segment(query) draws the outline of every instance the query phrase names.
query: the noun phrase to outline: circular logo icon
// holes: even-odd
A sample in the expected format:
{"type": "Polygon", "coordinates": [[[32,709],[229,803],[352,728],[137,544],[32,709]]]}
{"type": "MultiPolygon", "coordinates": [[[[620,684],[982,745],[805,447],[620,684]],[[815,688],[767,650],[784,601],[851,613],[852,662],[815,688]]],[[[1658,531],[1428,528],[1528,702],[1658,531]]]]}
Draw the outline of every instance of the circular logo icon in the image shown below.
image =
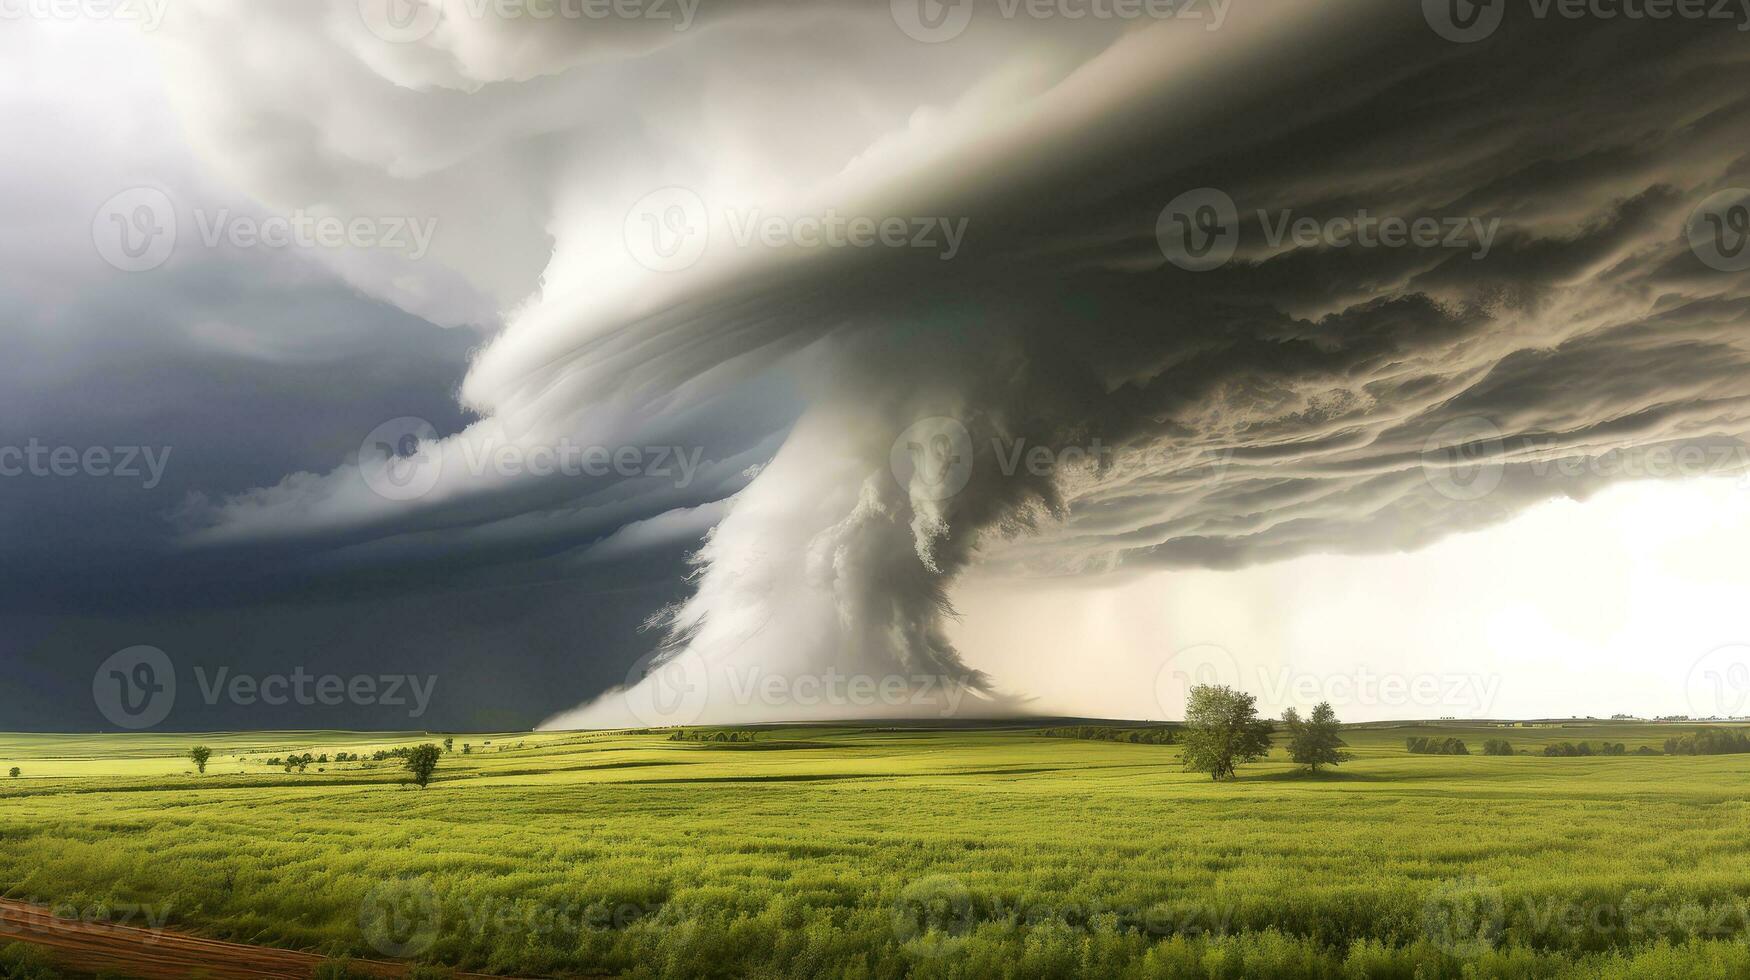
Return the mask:
{"type": "Polygon", "coordinates": [[[709,239],[709,218],[705,203],[698,194],[685,187],[671,186],[643,195],[629,210],[623,222],[623,238],[628,251],[640,265],[657,272],[676,272],[692,266],[704,255],[709,239]]]}
{"type": "Polygon", "coordinates": [[[891,0],[891,11],[894,21],[907,36],[925,43],[941,43],[957,37],[969,26],[973,11],[973,0],[891,0]]]}
{"type": "Polygon", "coordinates": [[[1214,644],[1198,644],[1181,649],[1170,656],[1157,672],[1154,688],[1156,702],[1165,717],[1183,713],[1192,687],[1214,685],[1238,689],[1242,686],[1240,669],[1237,659],[1224,647],[1214,644]]]}
{"type": "Polygon", "coordinates": [[[436,28],[441,18],[440,0],[359,0],[359,13],[368,30],[382,41],[399,44],[416,42],[430,35],[436,28]]]}
{"type": "Polygon", "coordinates": [[[101,663],[93,675],[92,689],[95,704],[106,719],[119,727],[132,730],[151,728],[163,722],[173,708],[176,692],[176,679],[173,665],[168,655],[156,647],[141,645],[118,650],[101,663]]]}
{"type": "Polygon", "coordinates": [[[415,417],[400,417],[383,423],[371,431],[361,443],[358,453],[358,466],[361,477],[372,491],[389,500],[404,501],[422,497],[436,485],[442,472],[442,454],[435,428],[426,420],[415,417]]]}
{"type": "Polygon", "coordinates": [[[683,726],[694,723],[703,713],[710,699],[709,671],[703,656],[689,648],[663,659],[664,651],[657,651],[640,658],[629,672],[622,695],[630,713],[647,727],[683,726]]]}
{"type": "Polygon", "coordinates": [[[1158,215],[1155,229],[1158,247],[1170,263],[1186,271],[1199,272],[1219,268],[1232,258],[1237,246],[1239,231],[1238,211],[1231,197],[1219,189],[1206,187],[1182,193],[1167,204],[1158,215]]]}
{"type": "Polygon", "coordinates": [[[1505,472],[1503,434],[1493,422],[1480,416],[1471,416],[1453,420],[1441,426],[1423,444],[1421,467],[1425,480],[1440,495],[1452,500],[1467,501],[1479,499],[1493,492],[1501,483],[1505,472]]]}
{"type": "Polygon", "coordinates": [[[1428,24],[1443,39],[1457,43],[1472,43],[1486,39],[1498,29],[1504,18],[1507,0],[1422,0],[1423,15],[1428,24]]]}
{"type": "Polygon", "coordinates": [[[100,257],[112,267],[125,272],[149,271],[161,266],[173,255],[177,234],[177,215],[171,199],[165,192],[153,187],[135,187],[112,196],[101,205],[94,217],[91,230],[93,243],[100,257]]]}
{"type": "Polygon", "coordinates": [[[1475,957],[1495,948],[1505,927],[1505,905],[1500,889],[1487,879],[1475,876],[1444,881],[1425,899],[1422,911],[1423,928],[1426,936],[1448,954],[1463,958],[1475,957]]]}
{"type": "Polygon", "coordinates": [[[951,417],[935,416],[918,420],[901,433],[890,449],[890,469],[901,487],[905,489],[913,500],[944,500],[959,494],[970,481],[973,465],[973,446],[970,432],[960,420],[951,417]]]}
{"type": "Polygon", "coordinates": [[[1685,229],[1690,248],[1703,263],[1718,271],[1738,272],[1750,269],[1750,189],[1730,188],[1715,193],[1702,202],[1689,216],[1685,229]]]}
{"type": "Polygon", "coordinates": [[[1686,679],[1685,691],[1692,718],[1730,718],[1750,715],[1750,645],[1732,644],[1712,650],[1693,664],[1686,679]]]}
{"type": "Polygon", "coordinates": [[[912,954],[934,958],[948,954],[960,946],[975,924],[975,910],[970,892],[962,882],[952,876],[936,875],[913,882],[900,893],[891,911],[891,923],[896,938],[912,954]]]}
{"type": "Polygon", "coordinates": [[[418,956],[430,949],[437,939],[442,914],[435,892],[425,879],[407,877],[380,883],[369,892],[361,904],[358,919],[362,935],[370,946],[383,955],[394,958],[418,956]]]}

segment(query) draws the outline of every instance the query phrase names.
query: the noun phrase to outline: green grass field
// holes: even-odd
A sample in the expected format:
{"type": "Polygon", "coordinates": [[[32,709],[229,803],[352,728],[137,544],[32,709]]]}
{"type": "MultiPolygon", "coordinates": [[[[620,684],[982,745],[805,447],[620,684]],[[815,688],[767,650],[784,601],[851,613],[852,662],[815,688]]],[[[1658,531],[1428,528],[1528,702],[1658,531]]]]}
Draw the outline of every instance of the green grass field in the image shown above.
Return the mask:
{"type": "Polygon", "coordinates": [[[1405,734],[1509,739],[1520,750],[1582,739],[1655,746],[1696,726],[1578,722],[1526,728],[1465,724],[1356,727],[1345,734],[1357,758],[1336,772],[1305,776],[1276,754],[1223,784],[1181,771],[1176,747],[1041,737],[1023,730],[764,729],[752,745],[671,741],[662,733],[550,733],[459,736],[429,789],[410,787],[396,762],[315,764],[299,775],[265,765],[272,755],[371,751],[439,739],[421,734],[280,733],[92,736],[1,735],[0,781],[0,894],[93,914],[145,913],[181,928],[224,939],[527,975],[890,977],[1014,976],[1163,977],[1750,976],[1750,756],[1503,757],[1409,755],[1405,734]],[[196,776],[182,753],[199,742],[215,750],[206,776],[196,776]]]}

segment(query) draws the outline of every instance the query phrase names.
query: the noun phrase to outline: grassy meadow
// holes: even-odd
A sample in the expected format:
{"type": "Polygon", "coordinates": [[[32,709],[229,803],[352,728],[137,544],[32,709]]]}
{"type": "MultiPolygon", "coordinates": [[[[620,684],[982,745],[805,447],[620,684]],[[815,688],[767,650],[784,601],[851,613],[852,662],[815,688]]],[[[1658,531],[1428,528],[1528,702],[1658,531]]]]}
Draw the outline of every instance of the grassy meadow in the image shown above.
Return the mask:
{"type": "Polygon", "coordinates": [[[1176,746],[1047,737],[1024,729],[765,728],[749,743],[671,740],[666,733],[523,733],[458,736],[427,790],[409,786],[397,760],[369,761],[371,753],[443,736],[333,733],[71,736],[0,735],[0,897],[54,904],[72,914],[156,922],[228,940],[530,976],[744,977],[1645,977],[1750,976],[1750,755],[1562,758],[1410,755],[1406,734],[1507,739],[1525,753],[1565,740],[1657,746],[1695,725],[1576,722],[1509,728],[1472,723],[1354,727],[1344,733],[1356,758],[1332,773],[1303,774],[1278,751],[1223,783],[1181,770],[1176,746]],[[366,756],[289,773],[266,760],[302,752],[366,756]],[[182,755],[195,743],[214,749],[204,777],[182,755]]]}

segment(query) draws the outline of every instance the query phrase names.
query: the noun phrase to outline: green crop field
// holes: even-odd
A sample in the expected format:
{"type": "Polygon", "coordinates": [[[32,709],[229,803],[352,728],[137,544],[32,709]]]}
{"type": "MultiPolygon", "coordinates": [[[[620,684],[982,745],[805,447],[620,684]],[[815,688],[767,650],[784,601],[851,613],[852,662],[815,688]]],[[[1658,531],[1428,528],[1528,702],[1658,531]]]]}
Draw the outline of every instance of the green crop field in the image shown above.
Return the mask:
{"type": "Polygon", "coordinates": [[[1176,746],[1050,737],[1022,729],[765,728],[750,742],[673,741],[666,733],[524,733],[458,736],[427,790],[408,785],[396,760],[321,763],[290,774],[267,760],[292,754],[371,753],[443,736],[328,733],[0,737],[0,897],[52,904],[86,916],[131,915],[221,939],[530,976],[1061,977],[1649,977],[1750,976],[1750,755],[1547,758],[1529,753],[1563,740],[1658,746],[1695,725],[1575,722],[1511,728],[1474,723],[1350,728],[1345,734],[1356,757],[1336,771],[1306,776],[1277,753],[1222,784],[1181,770],[1176,746]],[[1509,739],[1522,754],[1509,757],[1410,755],[1403,739],[1416,735],[1509,739]],[[182,757],[197,742],[214,750],[204,777],[182,757]]]}

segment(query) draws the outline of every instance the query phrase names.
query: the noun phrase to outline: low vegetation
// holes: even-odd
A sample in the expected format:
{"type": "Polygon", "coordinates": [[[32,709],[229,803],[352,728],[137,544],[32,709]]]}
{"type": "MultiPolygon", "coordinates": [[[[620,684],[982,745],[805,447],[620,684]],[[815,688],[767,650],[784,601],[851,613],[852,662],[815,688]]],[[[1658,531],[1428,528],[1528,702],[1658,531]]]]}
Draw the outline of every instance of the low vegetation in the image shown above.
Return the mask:
{"type": "Polygon", "coordinates": [[[1162,726],[1141,728],[1125,728],[1105,726],[1068,726],[1042,729],[1038,733],[1046,737],[1143,744],[1170,745],[1177,743],[1172,729],[1162,726]]]}
{"type": "MultiPolygon", "coordinates": [[[[1604,721],[1514,729],[1512,759],[1406,753],[1403,726],[1344,726],[1340,736],[1351,759],[1314,779],[1291,757],[1293,733],[1222,780],[1183,770],[1183,745],[1144,750],[1109,739],[1042,737],[1044,732],[791,727],[764,752],[709,752],[661,733],[531,733],[443,756],[428,790],[411,785],[402,766],[431,737],[260,733],[199,737],[214,750],[205,777],[189,771],[190,736],[0,736],[0,754],[33,775],[0,792],[0,894],[93,913],[149,907],[175,927],[229,940],[307,949],[336,958],[333,976],[350,975],[341,958],[387,958],[518,976],[971,978],[978,977],[1682,978],[1750,975],[1750,848],[1743,833],[1750,755],[1643,756],[1669,739],[1700,735],[1695,727],[1604,721]],[[1559,744],[1625,745],[1626,754],[1586,766],[1541,754],[1559,744]],[[323,780],[264,764],[306,755],[331,761],[323,780]],[[411,928],[389,947],[369,928],[378,916],[411,928]]],[[[1417,736],[1483,745],[1500,725],[1418,725],[1417,736]]],[[[0,977],[49,980],[29,952],[0,955],[0,977]]],[[[1227,703],[1228,731],[1257,732],[1245,704],[1227,703]]]]}

